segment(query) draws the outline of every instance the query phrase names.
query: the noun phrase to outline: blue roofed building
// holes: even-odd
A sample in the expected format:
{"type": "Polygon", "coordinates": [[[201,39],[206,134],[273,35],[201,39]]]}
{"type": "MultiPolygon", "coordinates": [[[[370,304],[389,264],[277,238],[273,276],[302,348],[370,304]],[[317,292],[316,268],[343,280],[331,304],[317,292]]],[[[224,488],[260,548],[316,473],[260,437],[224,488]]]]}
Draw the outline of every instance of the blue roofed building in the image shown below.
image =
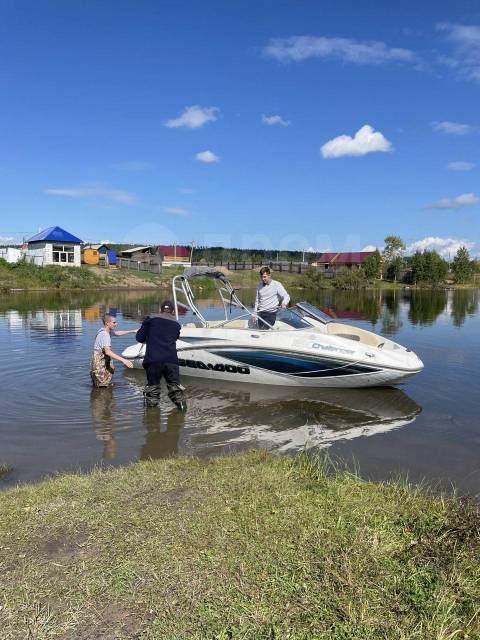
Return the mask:
{"type": "Polygon", "coordinates": [[[28,239],[25,255],[27,261],[38,266],[56,265],[65,266],[81,266],[81,245],[83,241],[62,228],[55,226],[46,229],[28,239]]]}

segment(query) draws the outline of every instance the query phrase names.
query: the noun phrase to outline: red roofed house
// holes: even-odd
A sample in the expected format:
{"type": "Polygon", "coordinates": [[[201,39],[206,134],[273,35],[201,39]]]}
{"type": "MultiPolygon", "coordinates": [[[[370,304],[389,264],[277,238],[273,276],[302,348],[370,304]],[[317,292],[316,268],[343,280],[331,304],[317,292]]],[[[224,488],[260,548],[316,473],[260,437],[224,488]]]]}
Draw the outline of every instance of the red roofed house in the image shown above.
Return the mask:
{"type": "Polygon", "coordinates": [[[374,251],[363,251],[361,252],[329,252],[321,254],[313,265],[324,269],[325,274],[334,275],[341,267],[356,268],[362,266],[366,259],[374,254],[374,251]]]}
{"type": "Polygon", "coordinates": [[[162,256],[162,266],[178,266],[191,267],[191,251],[188,247],[174,244],[174,245],[158,245],[158,251],[162,256]]]}

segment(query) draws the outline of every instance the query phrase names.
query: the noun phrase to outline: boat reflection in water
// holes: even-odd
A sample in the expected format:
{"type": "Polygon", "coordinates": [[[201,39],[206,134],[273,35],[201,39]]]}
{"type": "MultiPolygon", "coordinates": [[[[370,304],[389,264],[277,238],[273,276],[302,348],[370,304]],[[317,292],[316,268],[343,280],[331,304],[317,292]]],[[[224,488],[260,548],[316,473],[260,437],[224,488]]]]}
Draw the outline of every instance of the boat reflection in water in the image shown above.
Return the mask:
{"type": "MultiPolygon", "coordinates": [[[[401,390],[392,388],[350,389],[288,389],[266,385],[237,384],[197,379],[193,384],[189,378],[187,387],[188,409],[185,415],[174,409],[164,393],[160,409],[155,414],[145,409],[146,441],[140,456],[156,458],[173,454],[212,455],[255,447],[262,448],[281,453],[328,447],[335,441],[379,434],[411,424],[421,412],[421,407],[401,390]]],[[[144,376],[133,370],[125,371],[125,376],[137,395],[145,380],[144,376]]]]}

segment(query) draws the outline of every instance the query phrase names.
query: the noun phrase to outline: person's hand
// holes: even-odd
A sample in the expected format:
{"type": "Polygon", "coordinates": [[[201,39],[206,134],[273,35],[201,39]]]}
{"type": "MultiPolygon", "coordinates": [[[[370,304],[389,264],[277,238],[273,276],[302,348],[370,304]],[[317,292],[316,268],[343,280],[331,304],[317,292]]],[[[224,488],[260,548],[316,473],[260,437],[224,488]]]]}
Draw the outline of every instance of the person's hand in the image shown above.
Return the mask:
{"type": "Polygon", "coordinates": [[[133,368],[133,366],[134,366],[132,361],[128,360],[124,359],[126,360],[123,360],[124,365],[128,368],[133,368]]]}
{"type": "Polygon", "coordinates": [[[288,306],[284,303],[282,303],[281,306],[281,308],[285,310],[287,307],[288,306]]]}

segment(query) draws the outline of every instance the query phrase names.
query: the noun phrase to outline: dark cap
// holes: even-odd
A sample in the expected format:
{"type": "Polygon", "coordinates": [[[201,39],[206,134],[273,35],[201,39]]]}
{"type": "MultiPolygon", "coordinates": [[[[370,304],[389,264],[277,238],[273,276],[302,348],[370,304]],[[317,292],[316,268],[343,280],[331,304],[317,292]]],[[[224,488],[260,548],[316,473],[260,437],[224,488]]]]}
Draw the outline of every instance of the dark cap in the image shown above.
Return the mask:
{"type": "Polygon", "coordinates": [[[161,312],[170,312],[170,313],[174,311],[174,304],[172,301],[168,300],[164,300],[161,304],[161,312]]]}

